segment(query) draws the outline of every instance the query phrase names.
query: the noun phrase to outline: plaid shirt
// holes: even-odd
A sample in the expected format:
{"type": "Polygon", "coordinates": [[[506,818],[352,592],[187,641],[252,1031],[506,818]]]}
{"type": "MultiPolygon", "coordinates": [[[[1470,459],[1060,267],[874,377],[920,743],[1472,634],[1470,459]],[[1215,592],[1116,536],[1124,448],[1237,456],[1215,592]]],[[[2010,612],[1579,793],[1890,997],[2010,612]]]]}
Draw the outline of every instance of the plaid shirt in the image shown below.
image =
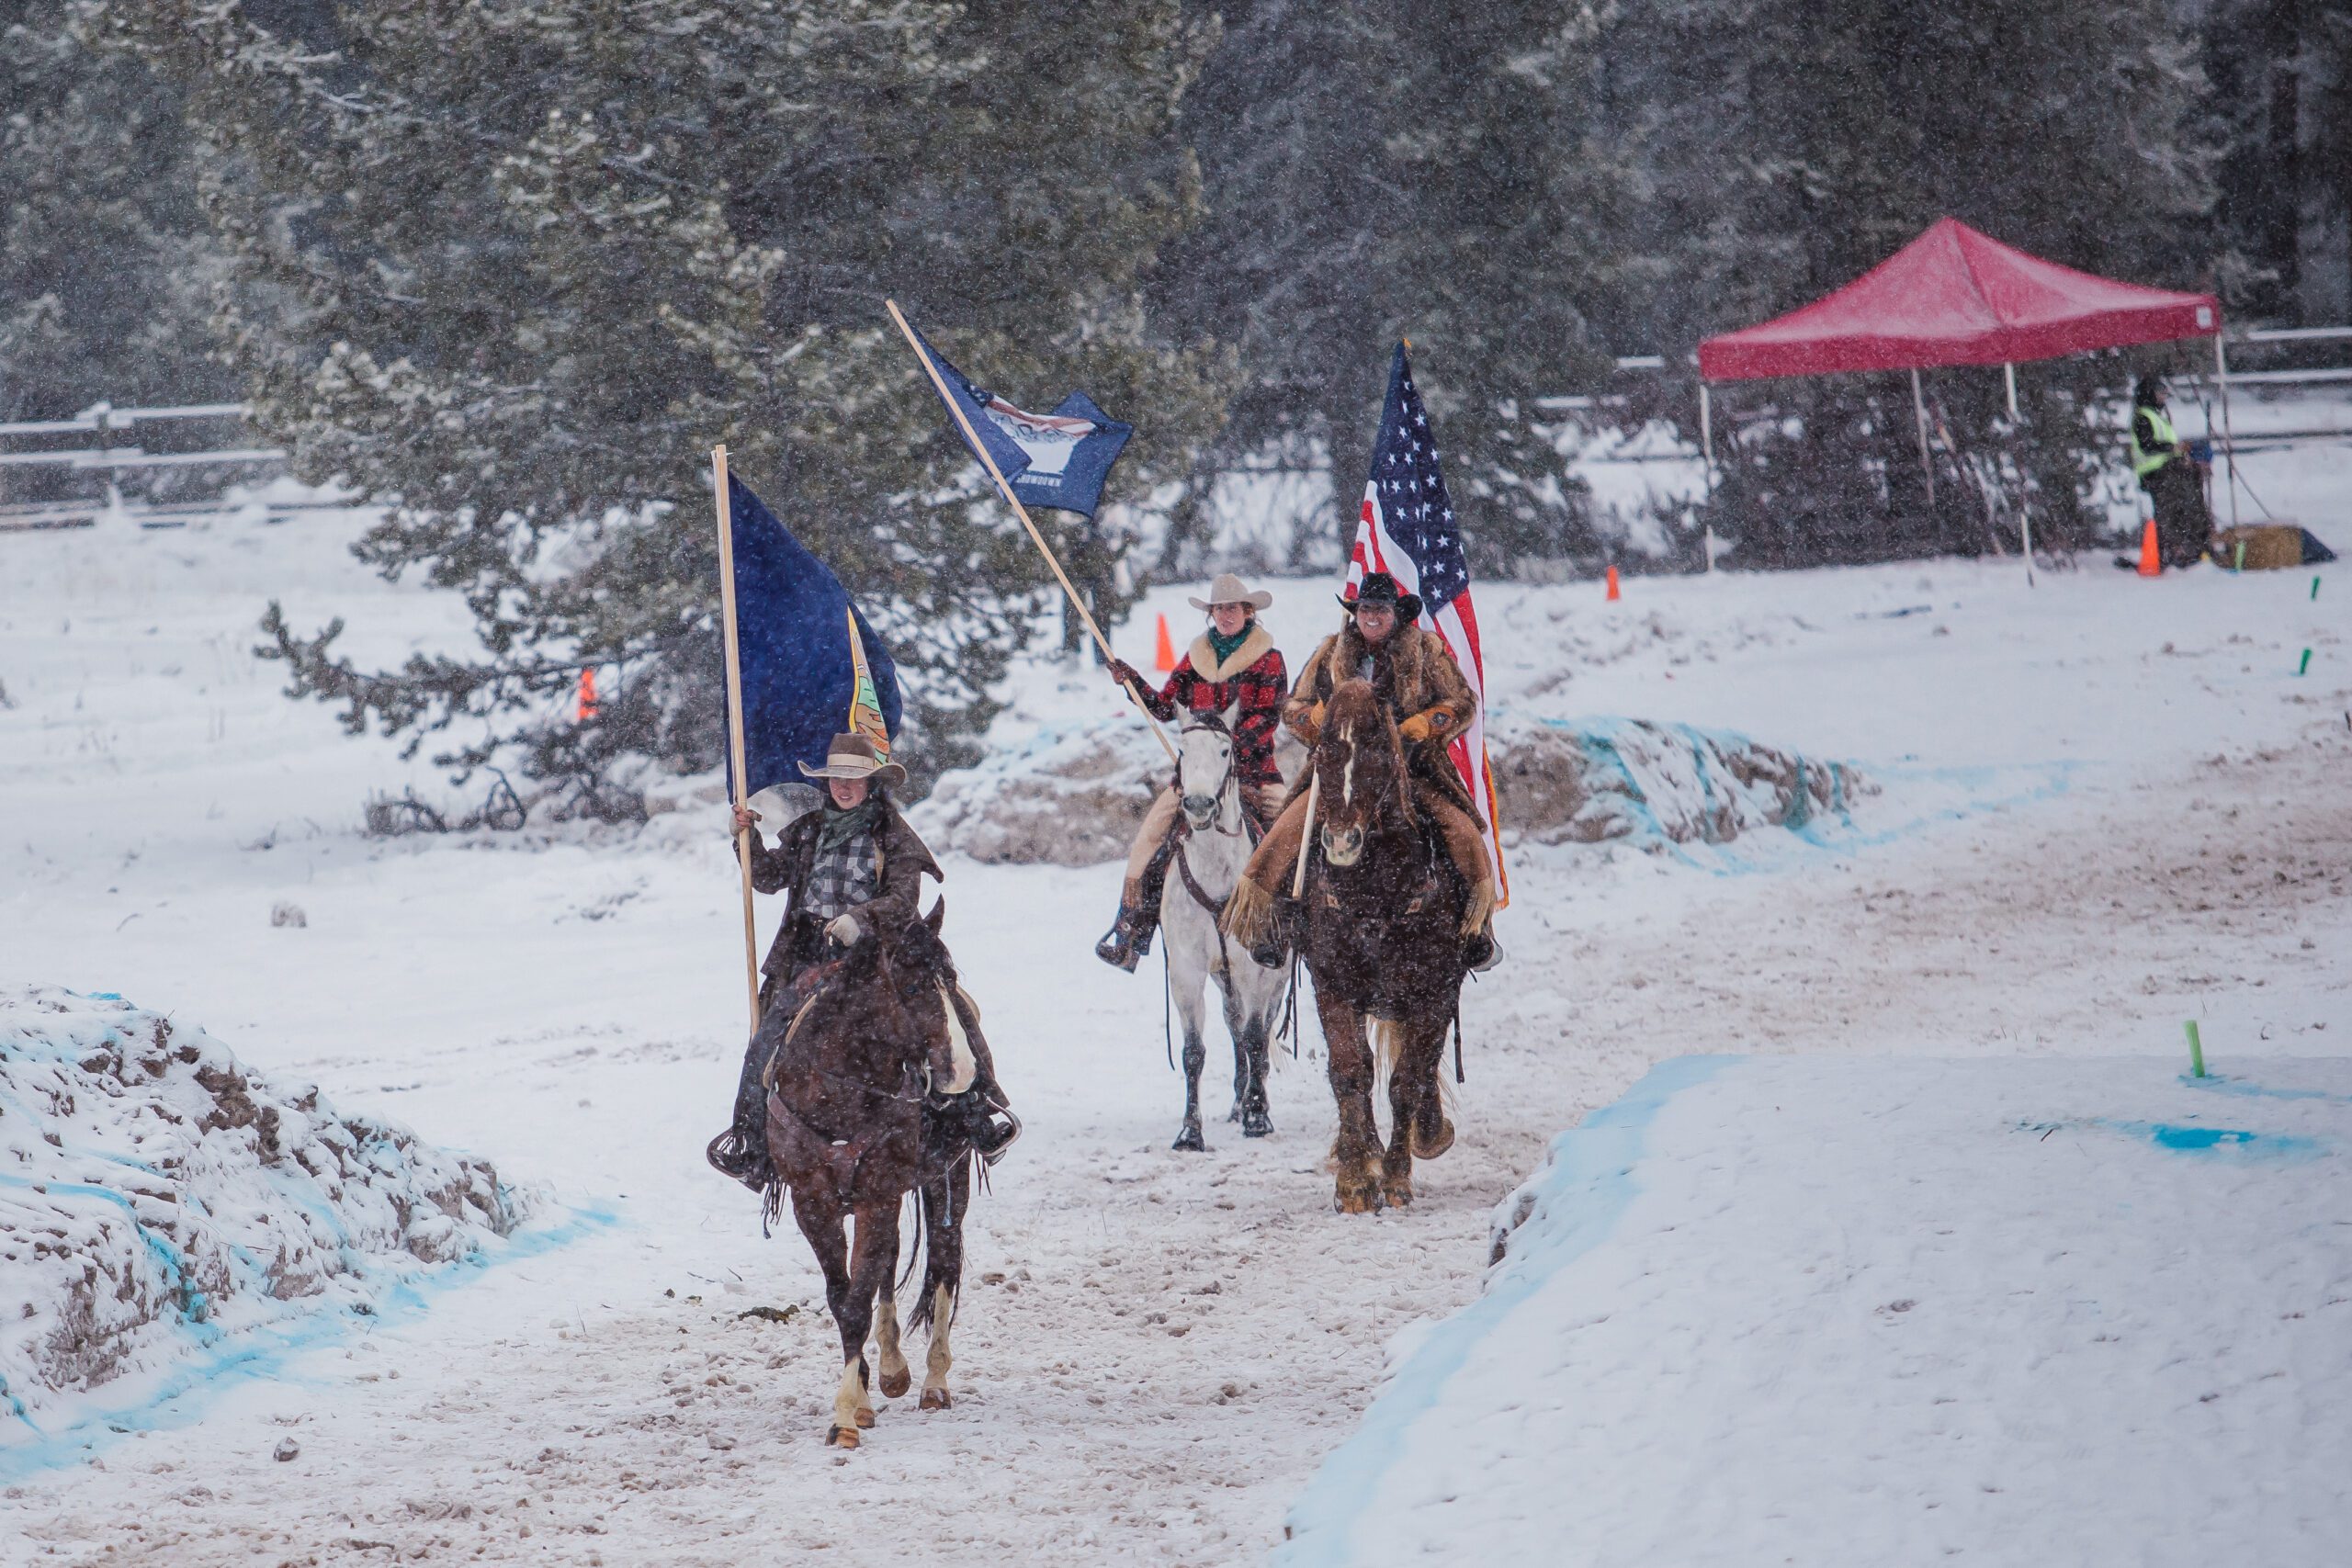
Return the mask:
{"type": "Polygon", "coordinates": [[[833,848],[815,851],[807,885],[797,907],[823,923],[874,898],[879,881],[877,851],[874,833],[862,830],[833,848]]]}
{"type": "Polygon", "coordinates": [[[1274,739],[1289,682],[1283,655],[1270,645],[1254,662],[1223,681],[1204,678],[1196,666],[1214,660],[1203,638],[1156,694],[1145,687],[1146,704],[1163,723],[1176,720],[1180,711],[1194,714],[1220,714],[1238,704],[1239,711],[1234,726],[1236,776],[1248,784],[1279,784],[1283,781],[1274,756],[1274,739]]]}

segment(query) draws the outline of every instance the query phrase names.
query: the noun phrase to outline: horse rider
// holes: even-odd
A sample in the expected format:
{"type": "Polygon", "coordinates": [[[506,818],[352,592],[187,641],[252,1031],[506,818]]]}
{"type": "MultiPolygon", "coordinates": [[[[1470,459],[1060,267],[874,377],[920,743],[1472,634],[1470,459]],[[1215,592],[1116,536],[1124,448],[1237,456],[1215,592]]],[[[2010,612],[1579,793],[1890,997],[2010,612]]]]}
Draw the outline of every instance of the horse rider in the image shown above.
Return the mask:
{"type": "MultiPolygon", "coordinates": [[[[1464,963],[1474,971],[1490,968],[1500,957],[1490,929],[1497,891],[1482,832],[1466,786],[1447,755],[1447,746],[1476,715],[1476,700],[1444,641],[1418,625],[1422,601],[1400,589],[1391,573],[1367,573],[1356,592],[1338,599],[1348,616],[1339,632],[1323,639],[1304,667],[1283,713],[1283,722],[1311,749],[1319,738],[1325,706],[1340,682],[1365,678],[1397,725],[1418,807],[1434,826],[1470,897],[1464,919],[1464,963]]],[[[1253,954],[1260,962],[1277,966],[1296,911],[1284,908],[1296,857],[1305,839],[1307,793],[1304,777],[1245,869],[1244,876],[1277,899],[1274,947],[1253,954]]]]}
{"type": "MultiPolygon", "coordinates": [[[[771,851],[755,827],[761,816],[740,804],[732,807],[732,833],[749,835],[752,881],[760,893],[788,893],[787,911],[762,968],[762,1018],[787,1022],[853,946],[882,931],[901,929],[918,919],[922,878],[944,879],[937,863],[890,798],[890,788],[905,780],[904,767],[884,760],[869,738],[853,734],[833,737],[823,768],[800,764],[804,775],[825,782],[823,805],[791,820],[771,851]]],[[[783,1027],[755,1030],[742,1064],[730,1126],[709,1144],[706,1155],[713,1168],[759,1191],[770,1184],[763,1073],[783,1027]]],[[[933,1099],[933,1111],[963,1130],[984,1156],[1000,1156],[1018,1134],[969,999],[955,990],[955,1002],[978,1067],[967,1092],[933,1099]]]]}
{"type": "MultiPolygon", "coordinates": [[[[1232,726],[1233,764],[1244,806],[1261,829],[1279,809],[1283,782],[1274,756],[1274,741],[1288,682],[1284,660],[1255,616],[1272,603],[1271,592],[1250,590],[1239,576],[1227,572],[1214,579],[1206,599],[1188,598],[1191,606],[1206,612],[1208,626],[1157,694],[1135,669],[1115,658],[1108,667],[1114,681],[1137,692],[1156,718],[1170,722],[1181,713],[1216,715],[1238,707],[1232,726]]],[[[1156,795],[1131,846],[1115,922],[1095,947],[1098,958],[1131,973],[1149,948],[1159,920],[1161,894],[1176,842],[1173,829],[1181,811],[1178,785],[1173,782],[1156,795]]]]}
{"type": "Polygon", "coordinates": [[[2209,467],[2195,462],[2192,453],[2179,441],[2166,413],[2167,390],[2160,376],[2146,375],[2137,382],[2131,429],[2131,456],[2138,482],[2148,494],[2156,526],[2162,565],[2178,569],[2195,564],[2211,541],[2212,525],[2205,499],[2203,479],[2209,467]]]}

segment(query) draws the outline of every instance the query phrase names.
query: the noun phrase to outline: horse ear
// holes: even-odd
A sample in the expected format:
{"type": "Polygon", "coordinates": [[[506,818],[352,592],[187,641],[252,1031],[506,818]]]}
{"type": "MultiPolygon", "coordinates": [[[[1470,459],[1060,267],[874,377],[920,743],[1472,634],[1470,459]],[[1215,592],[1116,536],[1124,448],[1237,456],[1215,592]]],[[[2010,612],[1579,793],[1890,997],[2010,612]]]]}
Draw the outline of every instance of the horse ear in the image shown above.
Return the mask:
{"type": "Polygon", "coordinates": [[[1221,712],[1220,718],[1228,732],[1237,732],[1241,710],[1241,702],[1238,696],[1221,712]]]}
{"type": "Polygon", "coordinates": [[[943,896],[933,905],[930,910],[923,918],[923,922],[934,937],[940,934],[944,921],[944,900],[943,896]]]}

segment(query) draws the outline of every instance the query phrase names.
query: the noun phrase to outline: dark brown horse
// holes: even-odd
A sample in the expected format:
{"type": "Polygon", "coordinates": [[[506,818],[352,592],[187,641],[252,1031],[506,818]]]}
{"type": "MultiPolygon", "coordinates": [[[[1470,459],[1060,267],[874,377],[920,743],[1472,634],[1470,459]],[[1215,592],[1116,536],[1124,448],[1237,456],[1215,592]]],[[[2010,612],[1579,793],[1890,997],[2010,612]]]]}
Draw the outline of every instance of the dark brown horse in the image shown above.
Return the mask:
{"type": "Polygon", "coordinates": [[[926,1085],[943,1075],[969,1083],[973,1062],[962,1022],[949,999],[955,971],[937,935],[944,903],[902,931],[867,932],[793,1017],[780,1008],[761,1025],[782,1035],[767,1072],[767,1135],[772,1166],[825,1276],[828,1304],[841,1335],[844,1364],[827,1438],[830,1444],[854,1449],[859,1428],[874,1426],[873,1371],[886,1397],[905,1394],[912,1380],[900,1348],[895,1297],[903,1201],[913,1191],[925,1267],[922,1288],[909,1326],[932,1326],[922,1409],[948,1408],[949,1329],[960,1288],[963,1220],[972,1188],[970,1145],[954,1127],[926,1111],[926,1085]],[[876,1342],[878,1369],[870,1368],[865,1352],[870,1329],[876,1342]],[[854,1217],[854,1242],[843,1231],[854,1217]]]}
{"type": "Polygon", "coordinates": [[[1464,975],[1461,935],[1469,892],[1413,806],[1413,788],[1396,727],[1367,682],[1351,679],[1333,691],[1311,760],[1317,784],[1317,841],[1301,849],[1310,861],[1305,882],[1301,953],[1313,978],[1340,1122],[1332,1150],[1338,1209],[1346,1213],[1411,1202],[1413,1158],[1434,1158],[1450,1147],[1454,1134],[1441,1100],[1440,1070],[1446,1032],[1456,1017],[1464,975]],[[1375,1027],[1389,1076],[1390,1134],[1384,1152],[1372,1108],[1375,1069],[1367,1027],[1375,1027]]]}

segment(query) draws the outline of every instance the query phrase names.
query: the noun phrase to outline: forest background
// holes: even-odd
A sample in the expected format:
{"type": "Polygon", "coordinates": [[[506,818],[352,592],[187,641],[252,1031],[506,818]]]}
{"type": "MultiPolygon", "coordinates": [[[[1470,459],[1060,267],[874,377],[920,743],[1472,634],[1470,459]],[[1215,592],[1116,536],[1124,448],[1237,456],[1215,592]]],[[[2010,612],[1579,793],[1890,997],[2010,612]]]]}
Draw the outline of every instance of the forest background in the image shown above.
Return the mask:
{"type": "MultiPolygon", "coordinates": [[[[1235,475],[1287,475],[1313,497],[1268,568],[1329,566],[1350,532],[1392,341],[1409,334],[1478,572],[1696,567],[1709,530],[1740,569],[1802,567],[1987,548],[1982,520],[1954,486],[1928,497],[1903,376],[1771,383],[1742,399],[1713,496],[1652,519],[1639,560],[1562,455],[1566,424],[1692,433],[1696,342],[1849,282],[1945,213],[2065,265],[2155,285],[2219,290],[2234,320],[2289,325],[2352,314],[2352,8],[2318,0],[1090,0],[1058,6],[908,0],[0,0],[0,420],[55,418],[91,405],[244,400],[300,476],[387,508],[362,555],[467,596],[481,645],[366,670],[270,605],[261,649],[347,722],[431,744],[454,773],[515,768],[556,815],[637,816],[647,773],[713,766],[722,733],[707,451],[718,441],[788,525],[838,570],[900,659],[919,778],[970,759],[999,679],[1046,604],[1044,570],[946,429],[879,302],[893,295],[967,372],[1033,408],[1077,386],[1139,429],[1099,520],[1043,513],[1106,621],[1147,579],[1194,574],[1218,558],[1217,495],[1235,475]],[[564,701],[583,664],[604,671],[593,723],[564,701]]],[[[1955,448],[1985,454],[2053,548],[2095,544],[2120,401],[2135,373],[2186,362],[2161,349],[2037,366],[2011,423],[1996,371],[1938,376],[1955,448]]]]}

